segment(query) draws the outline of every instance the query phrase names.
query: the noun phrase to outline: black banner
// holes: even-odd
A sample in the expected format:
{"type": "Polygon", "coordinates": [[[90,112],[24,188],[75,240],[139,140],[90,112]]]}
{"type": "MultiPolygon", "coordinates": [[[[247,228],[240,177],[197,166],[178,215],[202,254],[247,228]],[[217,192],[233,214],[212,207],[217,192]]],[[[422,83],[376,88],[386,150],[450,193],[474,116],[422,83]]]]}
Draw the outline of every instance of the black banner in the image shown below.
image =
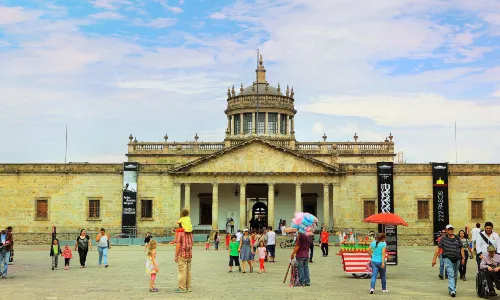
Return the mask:
{"type": "Polygon", "coordinates": [[[386,224],[385,229],[387,247],[386,249],[388,257],[387,260],[387,265],[396,265],[398,264],[397,241],[397,226],[387,225],[386,224]]]}
{"type": "Polygon", "coordinates": [[[434,211],[433,220],[434,242],[437,243],[437,239],[440,235],[440,231],[444,229],[449,222],[448,190],[448,163],[432,163],[433,191],[433,213],[434,211]]]}
{"type": "Polygon", "coordinates": [[[123,166],[123,198],[122,217],[122,233],[133,234],[134,230],[136,226],[136,217],[137,195],[137,180],[138,168],[139,164],[135,162],[126,162],[123,166]]]}
{"type": "MultiPolygon", "coordinates": [[[[377,202],[378,209],[378,213],[394,213],[394,203],[393,180],[393,162],[377,162],[377,182],[378,204],[377,202]]],[[[382,225],[379,225],[379,232],[383,231],[382,225]]]]}

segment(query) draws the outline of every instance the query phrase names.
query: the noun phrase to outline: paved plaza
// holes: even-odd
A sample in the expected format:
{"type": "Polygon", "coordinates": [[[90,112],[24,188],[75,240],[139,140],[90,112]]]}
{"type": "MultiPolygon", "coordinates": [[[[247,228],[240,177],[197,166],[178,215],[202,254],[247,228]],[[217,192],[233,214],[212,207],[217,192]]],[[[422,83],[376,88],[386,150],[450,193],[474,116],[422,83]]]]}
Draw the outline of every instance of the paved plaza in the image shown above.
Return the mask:
{"type": "MultiPolygon", "coordinates": [[[[388,294],[381,294],[380,289],[380,280],[377,281],[376,295],[368,295],[369,279],[356,279],[342,271],[340,257],[332,254],[339,248],[330,246],[331,255],[325,258],[321,256],[320,248],[316,246],[314,262],[310,267],[312,286],[291,288],[282,282],[292,249],[277,249],[277,263],[267,263],[268,274],[244,274],[236,273],[228,274],[228,260],[227,251],[204,250],[204,246],[197,246],[193,253],[193,275],[192,292],[185,294],[175,294],[174,290],[177,286],[177,278],[176,265],[173,260],[174,246],[161,245],[158,249],[158,257],[160,269],[157,280],[158,293],[148,293],[148,276],[145,272],[145,254],[141,246],[115,246],[109,252],[109,269],[97,268],[97,251],[93,250],[88,257],[86,269],[79,269],[77,252],[73,252],[72,269],[68,271],[64,270],[64,258],[59,260],[59,270],[52,272],[48,246],[25,246],[17,245],[16,249],[15,264],[10,266],[8,279],[0,281],[2,291],[0,299],[125,299],[274,299],[409,299],[447,299],[447,281],[438,279],[438,266],[431,268],[433,247],[400,247],[400,265],[388,267],[388,294]]],[[[467,282],[459,281],[457,298],[466,299],[476,299],[474,261],[471,261],[469,278],[467,282]]]]}

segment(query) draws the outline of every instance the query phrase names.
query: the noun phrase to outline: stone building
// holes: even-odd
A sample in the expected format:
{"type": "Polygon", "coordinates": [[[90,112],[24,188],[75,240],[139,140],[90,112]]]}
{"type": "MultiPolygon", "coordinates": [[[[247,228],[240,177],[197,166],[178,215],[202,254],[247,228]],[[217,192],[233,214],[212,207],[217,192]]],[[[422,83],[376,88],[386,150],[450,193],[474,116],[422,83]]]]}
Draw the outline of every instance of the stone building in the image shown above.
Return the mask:
{"type": "MultiPolygon", "coordinates": [[[[352,142],[330,142],[325,134],[322,142],[298,142],[295,138],[294,88],[272,87],[266,80],[266,72],[261,58],[256,73],[256,81],[249,87],[227,88],[227,125],[226,136],[223,142],[200,142],[197,133],[192,142],[169,142],[166,134],[163,142],[139,142],[130,134],[128,146],[128,162],[139,162],[137,181],[137,206],[136,225],[139,231],[151,230],[160,233],[173,226],[182,207],[190,207],[193,224],[197,230],[225,230],[228,218],[233,219],[237,228],[249,227],[249,221],[259,219],[264,223],[276,227],[280,219],[290,222],[295,211],[311,212],[332,229],[353,228],[360,230],[371,230],[377,227],[363,222],[364,217],[377,212],[377,162],[393,162],[395,154],[392,134],[383,142],[361,142],[355,133],[352,142]]],[[[50,232],[51,225],[57,226],[59,232],[106,227],[119,232],[122,222],[123,164],[0,164],[0,214],[1,226],[11,225],[20,233],[50,232]]],[[[451,164],[448,171],[449,201],[449,221],[457,227],[464,227],[488,220],[495,222],[499,205],[500,165],[451,164]]],[[[394,211],[409,223],[409,227],[399,229],[400,241],[407,242],[431,243],[433,233],[433,182],[431,164],[394,164],[394,211]]]]}

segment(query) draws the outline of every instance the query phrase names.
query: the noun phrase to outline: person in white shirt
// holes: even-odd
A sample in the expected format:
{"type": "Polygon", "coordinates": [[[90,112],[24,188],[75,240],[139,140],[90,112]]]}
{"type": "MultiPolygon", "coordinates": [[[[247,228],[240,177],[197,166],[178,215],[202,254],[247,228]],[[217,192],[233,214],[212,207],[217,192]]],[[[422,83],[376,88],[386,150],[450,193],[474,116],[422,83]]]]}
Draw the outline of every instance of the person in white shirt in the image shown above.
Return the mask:
{"type": "MultiPolygon", "coordinates": [[[[500,239],[499,234],[493,231],[493,222],[486,222],[484,227],[484,231],[480,232],[476,239],[476,245],[475,247],[477,255],[482,260],[483,256],[488,254],[487,248],[490,244],[494,246],[498,253],[500,246],[500,239]]],[[[478,268],[479,270],[479,265],[478,268]]]]}
{"type": "Polygon", "coordinates": [[[275,251],[276,237],[276,233],[273,231],[271,225],[268,229],[268,231],[266,234],[267,246],[266,246],[269,257],[269,262],[275,262],[275,251]]]}
{"type": "Polygon", "coordinates": [[[236,242],[239,242],[241,239],[242,235],[241,230],[238,230],[236,234],[236,242]]]}
{"type": "Polygon", "coordinates": [[[477,256],[476,245],[476,241],[478,236],[481,231],[480,226],[481,228],[481,224],[480,223],[476,223],[476,228],[473,228],[471,231],[471,237],[470,241],[473,243],[472,247],[475,255],[476,257],[476,261],[479,269],[480,261],[481,263],[481,259],[478,254],[477,256]]]}

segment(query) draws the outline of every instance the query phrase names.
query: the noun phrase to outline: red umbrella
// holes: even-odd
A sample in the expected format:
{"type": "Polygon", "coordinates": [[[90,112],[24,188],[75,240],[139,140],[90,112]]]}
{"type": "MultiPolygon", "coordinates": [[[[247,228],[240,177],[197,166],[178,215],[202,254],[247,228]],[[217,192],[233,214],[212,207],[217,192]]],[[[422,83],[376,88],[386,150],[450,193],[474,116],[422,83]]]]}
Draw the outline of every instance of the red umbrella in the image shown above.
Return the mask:
{"type": "Polygon", "coordinates": [[[408,225],[402,218],[395,214],[391,213],[378,213],[380,214],[375,214],[368,217],[363,220],[363,222],[369,223],[373,223],[387,225],[399,225],[408,226],[408,225]]]}

